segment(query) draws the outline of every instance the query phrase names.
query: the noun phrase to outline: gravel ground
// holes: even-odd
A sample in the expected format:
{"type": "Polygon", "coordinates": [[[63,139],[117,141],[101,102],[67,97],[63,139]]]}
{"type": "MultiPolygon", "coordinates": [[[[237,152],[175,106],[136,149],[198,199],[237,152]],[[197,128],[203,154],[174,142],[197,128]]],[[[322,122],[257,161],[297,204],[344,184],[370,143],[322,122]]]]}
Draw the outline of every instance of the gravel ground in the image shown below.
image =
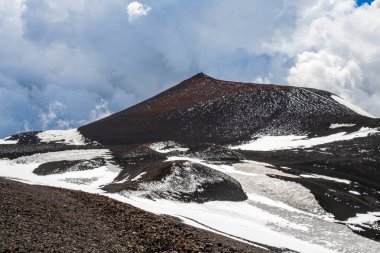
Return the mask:
{"type": "MultiPolygon", "coordinates": [[[[0,252],[271,252],[212,233],[183,224],[175,218],[155,215],[126,204],[98,195],[75,191],[42,186],[29,185],[0,178],[0,252]]],[[[280,250],[271,249],[276,252],[280,250]]]]}

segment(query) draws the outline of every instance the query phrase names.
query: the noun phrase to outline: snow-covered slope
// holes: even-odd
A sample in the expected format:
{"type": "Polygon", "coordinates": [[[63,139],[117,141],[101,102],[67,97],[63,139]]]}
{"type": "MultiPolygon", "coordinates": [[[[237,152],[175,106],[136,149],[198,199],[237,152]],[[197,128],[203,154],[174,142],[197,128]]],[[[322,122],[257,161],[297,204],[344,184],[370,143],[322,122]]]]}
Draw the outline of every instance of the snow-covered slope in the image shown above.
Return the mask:
{"type": "MultiPolygon", "coordinates": [[[[89,142],[77,129],[69,129],[67,130],[52,130],[37,132],[31,132],[19,133],[3,139],[0,139],[0,144],[29,144],[46,143],[50,143],[70,145],[84,145],[89,142]]],[[[92,144],[96,144],[93,141],[92,144]]]]}
{"type": "Polygon", "coordinates": [[[48,143],[51,142],[62,143],[70,145],[85,145],[85,140],[83,136],[81,135],[77,129],[70,129],[68,130],[51,130],[38,133],[37,136],[40,140],[42,142],[48,143]]]}
{"type": "Polygon", "coordinates": [[[367,117],[374,118],[376,117],[374,116],[369,113],[365,111],[359,107],[340,97],[335,95],[331,95],[333,96],[331,97],[339,103],[345,106],[356,113],[367,117]]]}
{"type": "Polygon", "coordinates": [[[0,176],[27,183],[55,186],[105,195],[155,213],[172,215],[191,225],[216,232],[253,245],[267,245],[303,252],[380,252],[380,120],[369,117],[328,92],[294,87],[229,82],[214,79],[203,74],[199,74],[146,101],[106,118],[77,129],[22,133],[0,140],[0,176]]]}
{"type": "Polygon", "coordinates": [[[1,139],[0,140],[0,144],[16,144],[19,142],[16,140],[9,140],[9,137],[1,139]]]}
{"type": "MultiPolygon", "coordinates": [[[[161,179],[147,181],[143,172],[129,181],[140,182],[136,189],[125,189],[119,192],[104,191],[104,186],[119,183],[125,183],[129,180],[120,181],[116,179],[122,172],[122,168],[114,164],[111,150],[101,149],[83,149],[54,152],[24,156],[10,160],[6,159],[0,160],[0,176],[27,183],[55,186],[95,193],[99,193],[155,213],[172,215],[191,225],[216,232],[255,245],[255,243],[290,249],[301,252],[377,252],[380,248],[380,243],[353,233],[351,229],[356,229],[376,223],[380,218],[376,212],[367,215],[359,214],[357,218],[353,217],[343,222],[337,220],[322,208],[310,190],[300,184],[273,177],[273,175],[284,176],[296,178],[308,177],[308,174],[294,175],[278,169],[270,164],[245,160],[235,163],[222,163],[198,158],[190,153],[186,154],[170,153],[165,160],[185,165],[180,169],[174,168],[174,173],[168,175],[161,179]],[[180,198],[183,193],[190,194],[204,189],[213,184],[213,180],[220,181],[222,177],[226,178],[231,177],[235,183],[239,182],[247,197],[238,201],[208,201],[201,203],[193,202],[186,198],[184,202],[180,198]],[[53,171],[49,174],[39,175],[35,173],[42,165],[62,161],[85,161],[104,158],[105,162],[101,165],[79,170],[53,171]],[[204,168],[202,174],[198,171],[194,173],[193,168],[204,168]],[[208,170],[215,171],[208,175],[208,170]]],[[[330,178],[326,180],[341,182],[341,179],[330,178]]],[[[317,178],[314,174],[310,178],[317,178]]],[[[227,191],[219,189],[221,193],[227,191]]]]}
{"type": "Polygon", "coordinates": [[[304,148],[308,148],[319,145],[329,143],[340,141],[351,140],[355,138],[366,137],[372,134],[376,134],[380,133],[380,128],[369,128],[363,127],[357,131],[349,133],[343,131],[330,135],[310,138],[305,135],[296,135],[274,136],[254,136],[252,141],[239,145],[230,147],[234,149],[253,150],[258,151],[283,150],[287,149],[304,148]]]}

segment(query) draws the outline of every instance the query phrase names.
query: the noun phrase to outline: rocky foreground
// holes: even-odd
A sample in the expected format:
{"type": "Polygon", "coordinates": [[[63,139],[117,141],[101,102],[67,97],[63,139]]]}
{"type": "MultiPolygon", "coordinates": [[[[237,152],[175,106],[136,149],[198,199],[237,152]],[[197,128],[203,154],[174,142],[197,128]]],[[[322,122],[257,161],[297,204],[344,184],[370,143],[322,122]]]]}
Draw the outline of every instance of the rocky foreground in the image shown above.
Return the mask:
{"type": "Polygon", "coordinates": [[[281,252],[275,249],[266,250],[230,239],[223,236],[185,225],[175,218],[155,215],[126,204],[98,195],[63,189],[25,184],[0,178],[0,252],[137,252],[281,252]]]}

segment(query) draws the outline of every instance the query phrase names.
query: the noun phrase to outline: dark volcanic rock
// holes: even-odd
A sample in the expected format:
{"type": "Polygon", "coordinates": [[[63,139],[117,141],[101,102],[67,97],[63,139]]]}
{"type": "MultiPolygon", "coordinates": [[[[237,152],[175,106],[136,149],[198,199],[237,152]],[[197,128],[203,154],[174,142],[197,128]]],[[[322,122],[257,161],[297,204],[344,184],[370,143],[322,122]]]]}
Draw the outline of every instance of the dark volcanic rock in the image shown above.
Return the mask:
{"type": "Polygon", "coordinates": [[[373,226],[373,228],[369,228],[368,226],[355,225],[356,228],[360,228],[358,229],[352,229],[353,232],[376,241],[380,242],[380,224],[378,220],[373,226]]]}
{"type": "Polygon", "coordinates": [[[304,172],[312,173],[350,180],[380,191],[380,135],[369,135],[371,136],[351,140],[341,141],[319,145],[306,149],[281,150],[264,152],[262,151],[251,151],[237,150],[248,159],[270,163],[274,165],[289,167],[293,170],[287,170],[288,173],[293,171],[295,174],[306,173],[304,172]]]}
{"type": "Polygon", "coordinates": [[[229,163],[236,163],[241,161],[242,160],[246,159],[242,154],[235,150],[232,150],[228,148],[219,145],[211,144],[205,144],[201,145],[197,145],[190,148],[186,153],[186,155],[197,158],[210,161],[222,163],[224,164],[229,163]]]}
{"type": "Polygon", "coordinates": [[[40,142],[40,138],[38,138],[37,134],[41,132],[39,131],[33,131],[31,132],[27,132],[19,133],[11,136],[6,140],[17,140],[18,142],[18,144],[36,144],[40,142]]]}
{"type": "Polygon", "coordinates": [[[4,158],[13,159],[23,156],[27,156],[32,155],[38,153],[44,153],[60,151],[71,150],[90,149],[99,148],[99,146],[79,145],[80,146],[72,145],[68,145],[57,143],[40,143],[36,144],[30,144],[2,145],[0,143],[0,159],[4,158]]]}
{"type": "Polygon", "coordinates": [[[351,217],[355,217],[357,213],[365,213],[369,212],[380,211],[380,203],[376,198],[367,196],[356,195],[349,192],[348,186],[345,184],[319,178],[294,178],[282,176],[272,176],[274,177],[289,181],[295,182],[299,183],[311,191],[321,206],[328,212],[334,214],[335,219],[344,221],[351,217]]]}
{"type": "Polygon", "coordinates": [[[78,171],[89,170],[103,166],[105,163],[104,159],[100,158],[95,158],[91,160],[87,160],[65,161],[67,160],[45,163],[36,168],[33,172],[34,173],[38,175],[44,175],[57,174],[74,171],[78,171]]]}
{"type": "Polygon", "coordinates": [[[218,200],[235,201],[242,201],[247,199],[247,197],[238,181],[223,173],[199,164],[186,161],[162,161],[158,162],[145,163],[138,168],[135,167],[134,173],[128,174],[126,180],[122,183],[116,183],[105,186],[103,189],[111,192],[115,192],[125,190],[139,190],[143,192],[143,196],[153,198],[164,198],[173,199],[185,202],[195,202],[202,203],[208,201],[218,200]]]}
{"type": "Polygon", "coordinates": [[[353,217],[359,212],[380,211],[380,136],[375,135],[367,137],[319,145],[308,149],[283,150],[263,152],[245,151],[239,150],[248,159],[271,163],[279,168],[286,167],[285,172],[297,175],[307,173],[332,177],[351,181],[353,183],[347,184],[342,184],[326,180],[309,178],[293,179],[288,178],[287,180],[296,181],[312,191],[323,207],[329,212],[333,214],[339,219],[343,220],[349,217],[353,217]],[[325,194],[329,190],[334,190],[341,196],[331,197],[331,194],[325,194]],[[351,193],[349,191],[361,192],[361,197],[351,193]]]}
{"type": "Polygon", "coordinates": [[[182,224],[177,219],[164,216],[158,216],[141,210],[129,205],[118,202],[102,196],[81,192],[48,187],[27,185],[0,178],[0,252],[273,252],[281,252],[281,250],[269,247],[268,251],[212,233],[182,224]]]}
{"type": "Polygon", "coordinates": [[[108,117],[79,128],[80,132],[88,139],[96,141],[102,144],[127,144],[148,143],[171,140],[182,144],[197,143],[213,143],[222,144],[245,140],[249,140],[253,134],[261,133],[282,134],[292,134],[307,133],[312,135],[321,133],[325,134],[335,130],[328,129],[331,123],[354,123],[359,126],[366,125],[379,125],[379,120],[369,118],[359,115],[332,99],[330,93],[321,90],[284,86],[240,83],[216,80],[201,73],[158,95],[141,103],[108,117]]]}
{"type": "MultiPolygon", "coordinates": [[[[380,212],[380,135],[371,135],[371,136],[344,141],[340,141],[316,146],[305,149],[301,149],[270,151],[246,151],[240,150],[238,151],[248,159],[269,163],[275,165],[279,169],[287,173],[297,175],[308,174],[315,175],[317,178],[294,178],[282,176],[273,176],[281,179],[299,183],[311,191],[321,206],[328,212],[334,215],[336,219],[344,221],[349,218],[354,217],[359,213],[376,212],[380,212]],[[351,183],[344,183],[318,178],[318,175],[326,176],[341,179],[347,180],[351,183]]],[[[375,240],[379,240],[380,229],[378,225],[371,227],[361,227],[362,231],[354,230],[354,232],[375,240]]]]}

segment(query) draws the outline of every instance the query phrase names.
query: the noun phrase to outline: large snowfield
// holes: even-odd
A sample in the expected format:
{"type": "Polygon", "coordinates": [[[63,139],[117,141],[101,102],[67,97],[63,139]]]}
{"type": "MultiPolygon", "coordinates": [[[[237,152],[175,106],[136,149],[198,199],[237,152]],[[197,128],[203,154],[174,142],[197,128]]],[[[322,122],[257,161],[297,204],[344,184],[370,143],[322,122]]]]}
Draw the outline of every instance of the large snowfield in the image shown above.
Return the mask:
{"type": "MultiPolygon", "coordinates": [[[[230,165],[221,165],[209,164],[202,160],[186,157],[169,157],[168,160],[185,160],[201,164],[223,172],[239,181],[248,196],[248,200],[242,202],[212,201],[203,204],[193,203],[183,203],[171,200],[157,199],[152,200],[141,197],[138,192],[107,193],[100,189],[103,185],[113,182],[120,171],[118,167],[109,162],[105,165],[91,170],[75,171],[44,176],[39,176],[33,173],[33,170],[43,163],[62,160],[80,160],[100,158],[110,161],[111,155],[109,151],[105,149],[75,150],[54,152],[22,157],[12,160],[0,159],[0,176],[31,184],[47,185],[101,194],[157,214],[168,214],[179,218],[191,225],[226,235],[252,244],[259,243],[279,247],[283,247],[302,252],[380,252],[380,243],[365,238],[355,234],[346,225],[334,223],[334,219],[320,207],[310,191],[299,184],[270,177],[266,174],[275,174],[293,176],[277,170],[268,164],[251,161],[230,165]]],[[[347,221],[351,224],[358,224],[376,219],[374,214],[364,214],[347,221]]]]}
{"type": "Polygon", "coordinates": [[[296,135],[274,136],[253,136],[253,140],[250,142],[235,146],[230,147],[233,149],[236,149],[258,151],[268,151],[289,149],[302,148],[309,148],[314,146],[338,141],[351,140],[355,138],[365,137],[371,134],[374,134],[380,132],[378,128],[371,128],[363,127],[358,131],[350,133],[342,132],[326,136],[319,137],[309,138],[305,135],[296,135]]]}

